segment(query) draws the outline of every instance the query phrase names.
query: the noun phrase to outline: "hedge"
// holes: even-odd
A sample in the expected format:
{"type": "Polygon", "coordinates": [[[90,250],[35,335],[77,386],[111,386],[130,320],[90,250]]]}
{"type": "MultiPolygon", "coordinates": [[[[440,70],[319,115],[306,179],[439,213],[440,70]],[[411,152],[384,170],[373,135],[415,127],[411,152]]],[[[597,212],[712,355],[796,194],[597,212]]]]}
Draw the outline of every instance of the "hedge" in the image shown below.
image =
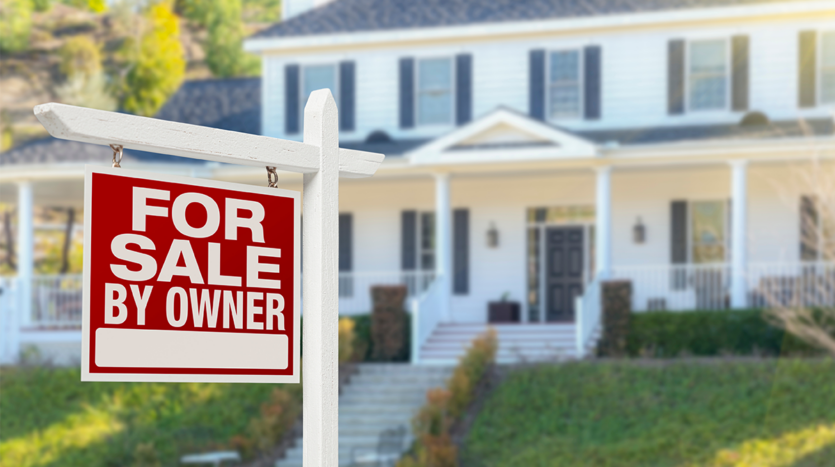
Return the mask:
{"type": "Polygon", "coordinates": [[[627,352],[629,356],[672,357],[687,355],[701,356],[734,355],[765,355],[769,356],[817,354],[817,350],[781,329],[767,322],[761,309],[741,310],[674,312],[663,311],[659,312],[634,313],[631,318],[630,328],[627,343],[627,352]]]}

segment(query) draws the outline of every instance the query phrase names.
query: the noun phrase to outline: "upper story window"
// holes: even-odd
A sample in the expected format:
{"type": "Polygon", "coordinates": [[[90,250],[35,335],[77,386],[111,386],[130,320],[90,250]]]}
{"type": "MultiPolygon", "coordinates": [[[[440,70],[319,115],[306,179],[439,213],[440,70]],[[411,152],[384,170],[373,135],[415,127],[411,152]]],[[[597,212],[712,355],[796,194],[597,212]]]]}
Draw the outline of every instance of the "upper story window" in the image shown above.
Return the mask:
{"type": "Polygon", "coordinates": [[[548,87],[548,107],[550,119],[579,117],[581,113],[581,56],[579,50],[565,50],[551,52],[549,58],[548,87]]]}
{"type": "Polygon", "coordinates": [[[417,68],[417,121],[418,125],[451,124],[453,111],[453,66],[451,58],[418,59],[417,68]]]}
{"type": "Polygon", "coordinates": [[[820,80],[821,84],[821,102],[825,104],[835,103],[835,31],[821,33],[821,68],[820,72],[821,76],[820,80]]]}
{"type": "Polygon", "coordinates": [[[336,64],[321,64],[319,65],[307,65],[302,68],[303,81],[302,92],[303,92],[301,109],[302,113],[311,93],[316,90],[326,88],[330,89],[335,99],[337,99],[337,75],[338,73],[336,64]]]}
{"type": "Polygon", "coordinates": [[[729,74],[727,41],[721,39],[717,40],[703,40],[690,42],[688,76],[689,90],[688,101],[690,110],[723,110],[727,107],[728,81],[729,74]]]}

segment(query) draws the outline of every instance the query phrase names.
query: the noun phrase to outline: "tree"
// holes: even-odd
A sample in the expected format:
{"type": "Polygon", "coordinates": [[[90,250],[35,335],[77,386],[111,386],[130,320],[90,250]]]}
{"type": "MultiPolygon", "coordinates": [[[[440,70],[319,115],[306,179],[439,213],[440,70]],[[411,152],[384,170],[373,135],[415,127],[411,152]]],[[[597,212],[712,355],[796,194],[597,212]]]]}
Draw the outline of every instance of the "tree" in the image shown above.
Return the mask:
{"type": "Polygon", "coordinates": [[[55,93],[61,103],[103,110],[112,111],[117,109],[117,104],[116,100],[110,93],[106,76],[101,71],[91,75],[80,73],[73,74],[66,81],[55,89],[55,93]]]}
{"type": "Polygon", "coordinates": [[[123,105],[124,109],[135,114],[147,116],[153,115],[178,88],[182,81],[185,71],[185,60],[182,46],[179,40],[179,21],[167,3],[158,3],[148,8],[146,15],[149,23],[149,29],[139,40],[138,47],[134,47],[133,40],[128,40],[125,49],[128,55],[135,53],[132,66],[125,79],[126,90],[123,105]]]}
{"type": "Polygon", "coordinates": [[[60,59],[59,70],[66,78],[76,74],[84,74],[90,76],[98,73],[101,69],[101,57],[99,48],[95,42],[88,36],[79,35],[69,38],[62,46],[59,50],[59,55],[60,59]]]}
{"type": "Polygon", "coordinates": [[[32,24],[32,16],[33,5],[31,0],[3,0],[0,4],[0,52],[18,52],[26,49],[29,44],[29,40],[32,24]]]}
{"type": "Polygon", "coordinates": [[[208,37],[205,44],[206,62],[213,75],[221,77],[256,75],[260,73],[260,60],[255,56],[244,52],[242,47],[244,32],[241,16],[242,12],[241,0],[181,0],[180,6],[185,17],[205,27],[208,31],[208,37]]]}

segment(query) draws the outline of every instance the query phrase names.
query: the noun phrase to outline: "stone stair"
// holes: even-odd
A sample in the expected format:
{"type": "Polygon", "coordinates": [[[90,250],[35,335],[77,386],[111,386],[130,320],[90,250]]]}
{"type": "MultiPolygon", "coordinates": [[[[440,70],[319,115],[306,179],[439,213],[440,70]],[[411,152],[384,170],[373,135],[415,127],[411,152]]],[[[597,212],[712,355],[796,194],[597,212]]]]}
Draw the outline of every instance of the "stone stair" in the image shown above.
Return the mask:
{"type": "MultiPolygon", "coordinates": [[[[563,324],[542,323],[544,324],[495,324],[490,326],[497,330],[499,342],[497,357],[497,364],[510,364],[531,361],[564,360],[577,357],[575,327],[573,323],[563,324]]],[[[427,364],[455,364],[478,335],[485,333],[489,325],[482,323],[441,323],[435,329],[427,341],[420,350],[420,362],[427,364]]]]}
{"type": "MultiPolygon", "coordinates": [[[[375,451],[380,431],[402,425],[407,428],[407,436],[404,446],[406,450],[412,441],[411,420],[414,414],[426,401],[426,392],[432,388],[444,386],[452,371],[452,367],[443,365],[423,366],[390,363],[382,364],[367,363],[358,365],[358,373],[352,376],[349,384],[343,387],[339,400],[339,466],[350,466],[352,449],[375,451]]],[[[288,450],[285,457],[276,462],[276,467],[302,467],[302,439],[298,438],[294,447],[288,450]]]]}

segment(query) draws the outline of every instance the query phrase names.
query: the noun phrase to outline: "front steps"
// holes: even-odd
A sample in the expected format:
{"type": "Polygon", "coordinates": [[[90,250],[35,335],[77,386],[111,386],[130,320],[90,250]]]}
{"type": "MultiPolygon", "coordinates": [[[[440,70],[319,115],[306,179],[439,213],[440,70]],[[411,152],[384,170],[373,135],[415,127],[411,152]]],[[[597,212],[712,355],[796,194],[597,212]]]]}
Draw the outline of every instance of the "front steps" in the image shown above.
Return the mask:
{"type": "MultiPolygon", "coordinates": [[[[352,376],[349,384],[345,385],[339,398],[339,466],[348,466],[351,462],[351,449],[375,451],[380,431],[402,425],[407,428],[407,436],[403,447],[407,450],[412,440],[411,420],[414,414],[426,401],[426,392],[430,389],[444,386],[452,371],[452,366],[419,366],[392,363],[380,364],[358,364],[358,373],[352,376]]],[[[295,446],[287,451],[286,457],[277,461],[275,467],[302,467],[302,439],[298,438],[295,446]]]]}
{"type": "MultiPolygon", "coordinates": [[[[495,324],[490,326],[497,331],[499,343],[497,364],[510,364],[531,361],[564,360],[577,358],[575,328],[573,323],[567,324],[495,324]]],[[[488,325],[483,323],[441,323],[435,329],[427,341],[420,350],[420,364],[455,364],[465,352],[475,338],[487,331],[488,325]]]]}

